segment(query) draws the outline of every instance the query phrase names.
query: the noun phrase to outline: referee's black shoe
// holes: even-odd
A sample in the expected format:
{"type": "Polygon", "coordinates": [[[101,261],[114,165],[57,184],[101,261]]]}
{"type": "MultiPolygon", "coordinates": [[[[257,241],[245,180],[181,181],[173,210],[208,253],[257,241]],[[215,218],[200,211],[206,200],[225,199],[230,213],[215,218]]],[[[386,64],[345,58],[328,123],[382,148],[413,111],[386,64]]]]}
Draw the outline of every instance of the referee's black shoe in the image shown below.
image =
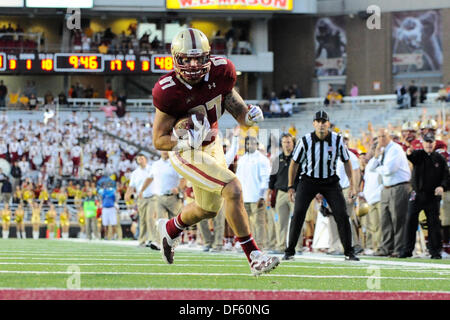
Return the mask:
{"type": "Polygon", "coordinates": [[[351,255],[345,256],[345,261],[360,261],[360,259],[353,254],[349,254],[351,255]]]}
{"type": "Polygon", "coordinates": [[[282,260],[294,260],[294,255],[290,255],[285,253],[285,254],[282,258],[282,260]]]}

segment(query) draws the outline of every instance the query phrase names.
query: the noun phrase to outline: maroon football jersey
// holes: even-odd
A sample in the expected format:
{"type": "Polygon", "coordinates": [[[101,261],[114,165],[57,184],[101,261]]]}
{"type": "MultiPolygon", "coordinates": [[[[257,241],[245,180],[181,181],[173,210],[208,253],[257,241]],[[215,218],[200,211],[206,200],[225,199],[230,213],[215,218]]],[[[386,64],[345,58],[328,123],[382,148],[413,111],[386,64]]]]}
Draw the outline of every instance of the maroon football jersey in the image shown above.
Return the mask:
{"type": "Polygon", "coordinates": [[[203,145],[211,143],[214,139],[218,129],[218,120],[223,114],[225,110],[224,105],[224,97],[232,91],[236,82],[236,73],[234,65],[230,60],[220,57],[211,57],[211,68],[208,74],[206,74],[200,82],[192,86],[178,77],[175,70],[161,77],[155,85],[152,91],[154,106],[161,111],[178,119],[193,113],[202,113],[206,115],[213,132],[211,139],[207,139],[203,145]]]}

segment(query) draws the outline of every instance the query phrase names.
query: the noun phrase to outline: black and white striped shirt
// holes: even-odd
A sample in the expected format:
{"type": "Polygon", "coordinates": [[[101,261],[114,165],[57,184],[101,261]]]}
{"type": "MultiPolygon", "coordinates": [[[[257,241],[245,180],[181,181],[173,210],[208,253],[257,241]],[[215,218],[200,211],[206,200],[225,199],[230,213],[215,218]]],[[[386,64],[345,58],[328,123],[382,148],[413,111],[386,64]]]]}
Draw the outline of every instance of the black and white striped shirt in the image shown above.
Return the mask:
{"type": "Polygon", "coordinates": [[[339,134],[330,131],[326,138],[322,140],[319,139],[314,132],[304,135],[298,142],[293,153],[293,160],[300,165],[300,175],[306,175],[311,178],[325,179],[336,175],[336,166],[338,157],[340,157],[343,162],[347,162],[349,159],[349,155],[348,150],[343,141],[343,137],[339,134]]]}

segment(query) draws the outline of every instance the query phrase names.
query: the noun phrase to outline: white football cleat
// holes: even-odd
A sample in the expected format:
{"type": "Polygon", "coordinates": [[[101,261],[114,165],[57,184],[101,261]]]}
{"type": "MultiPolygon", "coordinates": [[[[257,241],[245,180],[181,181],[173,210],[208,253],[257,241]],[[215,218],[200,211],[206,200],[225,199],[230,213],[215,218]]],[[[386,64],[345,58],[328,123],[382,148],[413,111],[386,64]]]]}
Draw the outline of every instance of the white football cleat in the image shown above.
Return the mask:
{"type": "Polygon", "coordinates": [[[157,222],[157,226],[160,237],[161,249],[162,258],[166,263],[171,264],[173,263],[174,251],[175,245],[176,247],[178,236],[176,239],[172,239],[168,234],[167,232],[166,225],[169,220],[167,219],[158,219],[157,222]]]}
{"type": "Polygon", "coordinates": [[[278,257],[274,256],[266,256],[268,255],[262,253],[261,251],[255,250],[250,253],[250,266],[252,274],[256,276],[269,272],[276,268],[280,263],[280,259],[278,257]]]}

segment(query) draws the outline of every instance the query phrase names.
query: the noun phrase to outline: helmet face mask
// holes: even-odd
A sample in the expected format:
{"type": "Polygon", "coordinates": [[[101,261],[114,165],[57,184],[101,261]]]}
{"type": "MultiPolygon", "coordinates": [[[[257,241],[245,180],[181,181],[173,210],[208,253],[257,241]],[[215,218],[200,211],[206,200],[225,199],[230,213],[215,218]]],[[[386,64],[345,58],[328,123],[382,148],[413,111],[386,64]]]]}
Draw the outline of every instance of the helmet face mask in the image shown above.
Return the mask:
{"type": "Polygon", "coordinates": [[[210,47],[208,39],[200,30],[190,28],[181,31],[175,36],[172,42],[171,48],[174,64],[174,71],[187,81],[195,82],[199,80],[209,72],[211,66],[210,55],[210,47]]]}

